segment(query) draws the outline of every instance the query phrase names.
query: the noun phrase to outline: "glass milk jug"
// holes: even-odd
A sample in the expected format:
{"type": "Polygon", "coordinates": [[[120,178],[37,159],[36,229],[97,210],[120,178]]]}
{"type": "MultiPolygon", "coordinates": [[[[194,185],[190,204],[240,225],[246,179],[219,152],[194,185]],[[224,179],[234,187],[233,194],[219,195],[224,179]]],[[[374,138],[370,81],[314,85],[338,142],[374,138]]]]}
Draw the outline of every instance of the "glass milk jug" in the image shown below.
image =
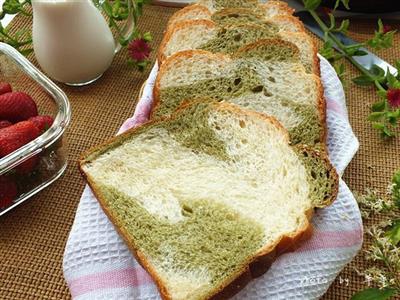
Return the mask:
{"type": "MultiPolygon", "coordinates": [[[[51,78],[64,83],[77,86],[91,83],[100,77],[110,65],[115,54],[119,49],[119,43],[115,41],[107,22],[100,11],[91,0],[32,0],[33,14],[33,43],[35,56],[40,66],[51,78]]],[[[134,16],[133,12],[128,15],[123,31],[125,37],[131,34],[134,28],[134,16]]],[[[131,11],[135,9],[133,0],[125,0],[126,8],[131,11]]]]}

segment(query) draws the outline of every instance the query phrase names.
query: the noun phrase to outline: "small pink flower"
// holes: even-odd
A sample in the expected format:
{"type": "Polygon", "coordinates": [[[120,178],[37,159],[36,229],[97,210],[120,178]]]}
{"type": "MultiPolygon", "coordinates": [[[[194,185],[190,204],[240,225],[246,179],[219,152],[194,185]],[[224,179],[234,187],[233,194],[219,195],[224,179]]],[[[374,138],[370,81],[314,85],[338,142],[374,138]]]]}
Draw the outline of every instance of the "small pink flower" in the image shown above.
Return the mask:
{"type": "Polygon", "coordinates": [[[384,34],[390,31],[392,31],[392,26],[388,25],[383,25],[383,32],[384,34]]]}
{"type": "Polygon", "coordinates": [[[150,55],[151,49],[147,42],[143,39],[137,39],[130,42],[128,48],[129,56],[134,60],[138,62],[140,62],[146,60],[150,55]]]}
{"type": "Polygon", "coordinates": [[[390,89],[387,91],[387,95],[388,101],[389,103],[392,108],[396,108],[400,107],[400,89],[390,89]]]}

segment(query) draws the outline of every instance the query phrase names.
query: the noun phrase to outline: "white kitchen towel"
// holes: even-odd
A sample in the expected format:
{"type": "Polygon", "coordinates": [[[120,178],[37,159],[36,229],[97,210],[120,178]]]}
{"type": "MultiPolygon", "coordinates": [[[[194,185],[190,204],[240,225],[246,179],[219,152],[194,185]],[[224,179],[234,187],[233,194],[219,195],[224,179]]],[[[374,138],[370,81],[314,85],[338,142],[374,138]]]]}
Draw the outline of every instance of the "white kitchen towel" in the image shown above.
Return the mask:
{"type": "MultiPolygon", "coordinates": [[[[352,194],[344,182],[340,179],[339,194],[335,202],[329,207],[317,210],[313,218],[314,233],[311,239],[303,243],[297,251],[281,255],[273,264],[266,274],[250,282],[234,299],[317,299],[322,296],[345,265],[351,261],[362,246],[362,222],[357,204],[352,194]]],[[[103,299],[107,300],[128,299],[143,300],[160,299],[157,289],[151,278],[136,261],[100,207],[88,186],[82,196],[65,250],[63,263],[64,275],[73,299],[103,299]]],[[[321,57],[321,74],[327,105],[328,145],[330,160],[341,175],[358,148],[358,142],[351,128],[348,118],[343,88],[332,66],[321,57]]],[[[148,119],[152,101],[152,92],[158,66],[155,65],[146,83],[143,94],[137,106],[133,117],[125,122],[121,128],[120,132],[144,122],[148,119]]]]}

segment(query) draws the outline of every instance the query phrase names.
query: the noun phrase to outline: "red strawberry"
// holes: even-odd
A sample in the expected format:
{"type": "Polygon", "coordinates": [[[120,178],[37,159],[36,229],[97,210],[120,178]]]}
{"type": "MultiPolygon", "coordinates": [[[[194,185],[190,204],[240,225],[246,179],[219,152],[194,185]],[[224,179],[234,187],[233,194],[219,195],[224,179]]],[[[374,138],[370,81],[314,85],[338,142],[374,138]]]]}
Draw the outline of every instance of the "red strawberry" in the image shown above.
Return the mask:
{"type": "Polygon", "coordinates": [[[17,195],[17,187],[15,182],[10,179],[10,178],[3,175],[4,176],[0,176],[0,208],[4,208],[10,205],[17,195]]]}
{"type": "MultiPolygon", "coordinates": [[[[21,147],[34,139],[40,135],[40,131],[32,122],[28,121],[23,121],[8,127],[4,128],[0,131],[0,158],[7,155],[21,147]]],[[[38,161],[38,157],[35,156],[16,167],[16,170],[21,173],[28,173],[32,171],[38,161]]]]}
{"type": "Polygon", "coordinates": [[[31,117],[37,116],[38,113],[36,104],[30,96],[25,93],[21,92],[11,92],[0,95],[0,119],[8,120],[14,123],[21,121],[26,120],[31,117]]]}
{"type": "Polygon", "coordinates": [[[42,116],[37,116],[29,118],[28,121],[30,121],[35,124],[35,125],[39,130],[40,132],[44,132],[50,128],[53,123],[54,120],[53,117],[46,115],[40,115],[42,116]]]}
{"type": "Polygon", "coordinates": [[[5,82],[0,82],[0,95],[7,93],[12,92],[12,89],[10,84],[5,82]]]}
{"type": "Polygon", "coordinates": [[[12,123],[6,120],[1,120],[0,123],[0,129],[5,128],[12,125],[12,123]]]}
{"type": "Polygon", "coordinates": [[[20,174],[27,174],[33,171],[37,164],[38,164],[40,157],[37,155],[35,155],[22,163],[15,168],[16,172],[20,174]]]}

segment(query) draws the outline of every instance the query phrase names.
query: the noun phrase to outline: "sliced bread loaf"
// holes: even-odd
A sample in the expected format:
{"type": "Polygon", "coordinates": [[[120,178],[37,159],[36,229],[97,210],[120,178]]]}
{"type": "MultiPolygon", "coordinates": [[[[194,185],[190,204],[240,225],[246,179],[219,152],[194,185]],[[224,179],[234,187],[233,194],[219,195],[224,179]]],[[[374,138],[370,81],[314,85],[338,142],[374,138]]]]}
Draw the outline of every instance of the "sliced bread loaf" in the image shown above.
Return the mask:
{"type": "Polygon", "coordinates": [[[80,168],[102,207],[142,266],[147,270],[156,282],[163,299],[183,300],[218,299],[224,298],[238,291],[252,278],[265,272],[276,256],[285,251],[294,249],[300,241],[310,236],[311,230],[310,220],[314,207],[324,207],[336,198],[338,177],[326,158],[321,153],[302,147],[290,146],[287,133],[274,119],[258,113],[245,111],[227,103],[198,103],[180,110],[176,115],[161,121],[155,121],[131,130],[88,152],[80,161],[80,168]]]}
{"type": "Polygon", "coordinates": [[[154,88],[154,105],[152,116],[158,117],[171,114],[185,101],[207,97],[220,101],[225,100],[253,110],[275,116],[288,130],[292,142],[312,145],[325,142],[325,105],[322,88],[319,77],[313,74],[306,74],[304,67],[300,64],[299,51],[292,43],[281,40],[268,39],[247,46],[236,53],[233,57],[201,50],[191,50],[179,52],[166,59],[160,68],[154,88]]]}
{"type": "Polygon", "coordinates": [[[248,2],[243,0],[235,1],[224,1],[225,5],[220,5],[223,3],[216,4],[214,5],[215,0],[208,0],[206,1],[199,1],[196,3],[188,6],[176,12],[170,19],[168,23],[167,28],[173,27],[179,22],[187,20],[206,19],[210,19],[214,13],[218,10],[233,8],[247,8],[253,13],[259,12],[262,16],[266,17],[283,16],[281,15],[292,16],[293,11],[285,2],[279,1],[269,1],[265,4],[257,3],[253,0],[248,2]],[[214,8],[218,6],[218,9],[214,8]]]}
{"type": "Polygon", "coordinates": [[[233,25],[229,25],[222,27],[209,20],[191,20],[178,23],[166,32],[158,52],[158,60],[160,64],[168,57],[177,52],[185,50],[196,49],[201,49],[216,53],[223,53],[232,54],[247,44],[253,43],[261,39],[278,38],[291,42],[299,48],[301,62],[305,67],[307,72],[313,72],[319,75],[319,66],[316,47],[312,39],[304,32],[295,32],[279,31],[278,27],[271,22],[257,23],[240,23],[233,25]]]}

